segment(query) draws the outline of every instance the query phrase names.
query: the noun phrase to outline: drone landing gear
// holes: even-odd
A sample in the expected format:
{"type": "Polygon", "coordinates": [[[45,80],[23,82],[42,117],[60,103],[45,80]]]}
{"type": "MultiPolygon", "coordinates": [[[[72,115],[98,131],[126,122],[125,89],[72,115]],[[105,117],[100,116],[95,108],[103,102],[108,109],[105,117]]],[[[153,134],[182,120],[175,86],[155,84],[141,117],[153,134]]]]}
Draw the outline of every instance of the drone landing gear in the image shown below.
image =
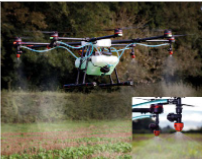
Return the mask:
{"type": "MultiPolygon", "coordinates": [[[[74,88],[79,87],[93,87],[97,85],[97,83],[95,82],[87,83],[85,82],[87,69],[88,65],[90,59],[88,58],[87,58],[85,70],[84,68],[83,72],[84,72],[83,76],[83,80],[81,84],[79,84],[79,78],[81,69],[82,71],[81,67],[82,63],[83,63],[82,58],[81,58],[79,67],[78,70],[76,81],[75,83],[71,84],[65,84],[63,87],[66,89],[74,88]]],[[[83,57],[84,52],[84,48],[83,48],[81,57],[82,57],[83,57]]],[[[87,55],[89,54],[91,49],[89,49],[89,52],[88,50],[87,55]]]]}
{"type": "Polygon", "coordinates": [[[76,82],[72,84],[65,84],[63,87],[66,89],[74,88],[79,87],[93,87],[97,85],[97,83],[95,82],[87,83],[85,82],[86,76],[87,67],[88,63],[88,58],[87,61],[86,68],[84,69],[83,80],[81,84],[79,84],[79,79],[81,64],[80,65],[79,69],[78,67],[78,72],[76,82]]]}
{"type": "Polygon", "coordinates": [[[106,84],[99,84],[100,87],[104,87],[119,86],[132,86],[133,85],[133,81],[120,82],[119,77],[118,79],[118,75],[116,69],[115,67],[114,71],[116,76],[117,82],[118,83],[114,83],[110,74],[109,78],[110,76],[110,83],[106,84]]]}
{"type": "Polygon", "coordinates": [[[64,87],[66,89],[78,87],[93,87],[97,85],[97,83],[95,82],[90,83],[78,84],[65,84],[64,87]]]}

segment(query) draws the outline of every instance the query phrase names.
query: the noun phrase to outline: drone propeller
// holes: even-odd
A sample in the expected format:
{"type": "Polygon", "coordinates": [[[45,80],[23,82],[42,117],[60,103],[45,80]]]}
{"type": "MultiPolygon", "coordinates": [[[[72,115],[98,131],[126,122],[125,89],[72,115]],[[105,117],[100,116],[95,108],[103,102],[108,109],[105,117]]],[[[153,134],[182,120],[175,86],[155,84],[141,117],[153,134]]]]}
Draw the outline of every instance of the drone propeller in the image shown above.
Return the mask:
{"type": "Polygon", "coordinates": [[[148,25],[145,25],[141,27],[136,27],[132,26],[128,27],[117,28],[107,29],[101,30],[104,31],[114,31],[116,29],[128,30],[129,29],[142,29],[146,26],[148,25]]]}
{"type": "Polygon", "coordinates": [[[40,32],[45,34],[49,34],[60,33],[72,33],[70,32],[65,32],[51,31],[39,31],[41,30],[31,31],[27,30],[23,32],[40,32]]]}
{"type": "MultiPolygon", "coordinates": [[[[176,29],[172,29],[174,28],[170,29],[148,29],[149,31],[160,32],[164,32],[166,30],[170,30],[172,32],[178,32],[182,30],[176,29]]],[[[193,34],[183,34],[181,35],[173,35],[173,37],[186,36],[191,35],[195,35],[193,34]]]]}
{"type": "Polygon", "coordinates": [[[191,107],[195,107],[197,106],[185,104],[182,104],[182,106],[187,106],[191,107]]]}
{"type": "Polygon", "coordinates": [[[166,30],[171,30],[172,32],[181,31],[178,29],[173,28],[171,29],[161,29],[155,28],[153,29],[148,29],[149,31],[158,32],[164,32],[166,30]]]}
{"type": "Polygon", "coordinates": [[[18,36],[14,37],[9,37],[9,39],[30,39],[34,37],[29,37],[25,36],[27,37],[21,36],[18,36]]]}
{"type": "Polygon", "coordinates": [[[163,98],[161,97],[155,97],[157,98],[150,99],[138,98],[134,98],[136,99],[140,99],[149,101],[158,100],[158,98],[163,98]]]}
{"type": "Polygon", "coordinates": [[[193,34],[185,34],[183,35],[172,35],[173,37],[177,37],[186,36],[195,35],[193,34]]]}

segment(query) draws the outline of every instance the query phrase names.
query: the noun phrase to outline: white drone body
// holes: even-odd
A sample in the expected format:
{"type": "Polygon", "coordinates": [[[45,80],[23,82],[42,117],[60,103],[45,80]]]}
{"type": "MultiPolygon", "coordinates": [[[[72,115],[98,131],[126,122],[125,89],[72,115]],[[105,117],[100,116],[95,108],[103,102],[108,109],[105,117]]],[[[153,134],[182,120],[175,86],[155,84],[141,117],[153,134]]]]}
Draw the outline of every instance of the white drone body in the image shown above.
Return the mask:
{"type": "MultiPolygon", "coordinates": [[[[87,71],[86,74],[89,75],[100,76],[104,74],[105,75],[111,75],[112,72],[119,62],[119,58],[117,56],[111,55],[112,56],[101,55],[97,54],[99,55],[93,55],[89,57],[89,62],[87,67],[87,71]],[[109,72],[105,73],[101,72],[101,67],[107,66],[105,65],[109,66],[109,72]]],[[[101,39],[103,40],[98,40],[95,42],[95,46],[100,47],[110,47],[111,45],[111,39],[101,39]]],[[[75,62],[75,67],[78,68],[80,67],[81,58],[77,58],[75,62]]],[[[85,69],[86,67],[87,60],[82,59],[83,60],[81,65],[81,69],[85,69]]],[[[86,45],[87,43],[88,42],[82,41],[82,45],[86,45]]]]}

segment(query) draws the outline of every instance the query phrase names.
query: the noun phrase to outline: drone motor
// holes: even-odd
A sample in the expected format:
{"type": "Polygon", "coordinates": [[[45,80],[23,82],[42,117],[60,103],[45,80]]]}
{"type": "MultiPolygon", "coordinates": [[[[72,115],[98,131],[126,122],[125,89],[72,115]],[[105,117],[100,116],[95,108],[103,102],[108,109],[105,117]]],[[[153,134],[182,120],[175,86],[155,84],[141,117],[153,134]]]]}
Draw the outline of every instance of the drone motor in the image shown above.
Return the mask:
{"type": "Polygon", "coordinates": [[[164,35],[167,39],[168,38],[172,37],[172,31],[170,30],[166,30],[164,31],[164,35]]]}
{"type": "Polygon", "coordinates": [[[163,113],[163,105],[161,104],[151,104],[150,109],[152,113],[159,114],[163,113]]]}
{"type": "Polygon", "coordinates": [[[119,28],[114,30],[114,35],[118,37],[122,37],[123,35],[122,29],[119,28]]]}
{"type": "Polygon", "coordinates": [[[16,57],[19,58],[20,58],[20,56],[22,53],[22,51],[20,51],[20,47],[22,40],[21,38],[17,37],[16,36],[14,43],[13,41],[13,46],[14,44],[17,48],[16,57]]]}

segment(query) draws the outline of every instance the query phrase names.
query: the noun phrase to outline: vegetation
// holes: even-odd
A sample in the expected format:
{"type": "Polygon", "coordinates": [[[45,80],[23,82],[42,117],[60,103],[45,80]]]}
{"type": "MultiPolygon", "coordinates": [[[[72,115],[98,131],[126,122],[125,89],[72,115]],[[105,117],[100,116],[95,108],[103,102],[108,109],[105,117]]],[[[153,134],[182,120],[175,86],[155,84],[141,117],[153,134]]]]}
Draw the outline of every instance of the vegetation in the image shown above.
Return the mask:
{"type": "Polygon", "coordinates": [[[117,120],[111,121],[104,120],[106,121],[72,121],[58,122],[50,124],[45,123],[29,124],[2,124],[2,131],[1,158],[5,159],[8,158],[14,159],[23,158],[65,158],[118,158],[130,159],[132,147],[131,143],[131,127],[130,120],[117,120]]]}
{"type": "Polygon", "coordinates": [[[171,158],[182,159],[180,158],[188,159],[192,158],[196,159],[200,159],[202,154],[202,144],[201,146],[202,139],[202,135],[200,134],[184,134],[186,135],[174,133],[176,134],[161,134],[160,137],[154,137],[154,135],[153,134],[149,134],[145,135],[139,134],[134,135],[132,144],[133,146],[133,158],[139,159],[140,158],[149,159],[162,158],[173,159],[171,158]]]}
{"type": "Polygon", "coordinates": [[[96,120],[119,119],[130,119],[131,113],[131,108],[129,107],[131,104],[131,96],[125,97],[124,98],[123,94],[118,92],[110,93],[99,91],[101,92],[93,92],[89,94],[78,93],[50,92],[28,92],[20,91],[10,92],[2,91],[1,112],[1,122],[6,123],[20,123],[43,122],[53,122],[65,120],[89,120],[91,119],[96,120]]]}

